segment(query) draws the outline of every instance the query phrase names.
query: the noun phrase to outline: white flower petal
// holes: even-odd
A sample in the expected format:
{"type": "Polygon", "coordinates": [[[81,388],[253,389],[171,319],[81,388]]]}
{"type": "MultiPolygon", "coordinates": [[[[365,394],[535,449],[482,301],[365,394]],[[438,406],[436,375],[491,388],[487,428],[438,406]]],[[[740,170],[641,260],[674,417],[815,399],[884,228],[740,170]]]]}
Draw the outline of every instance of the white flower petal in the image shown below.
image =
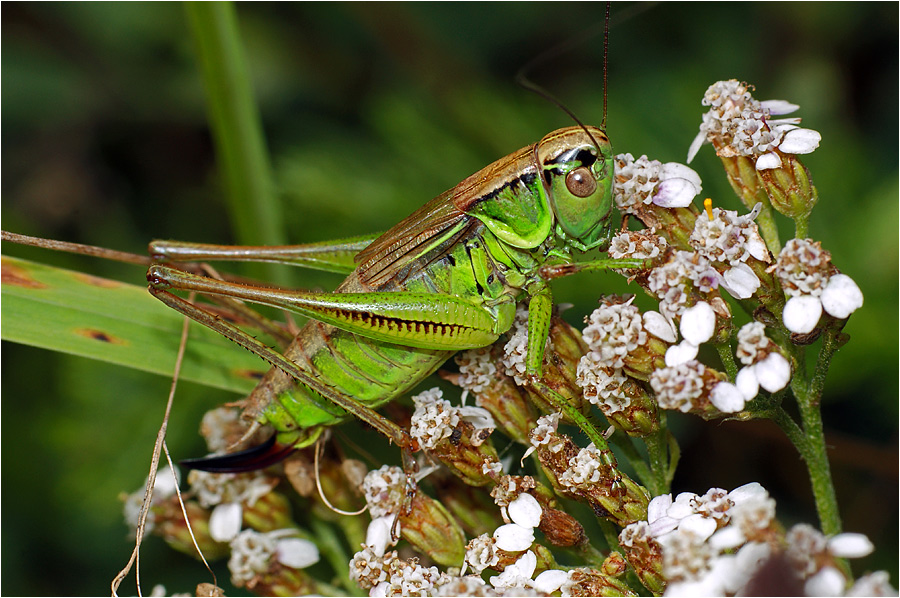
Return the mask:
{"type": "Polygon", "coordinates": [[[286,538],[276,542],[277,560],[283,565],[297,569],[301,569],[317,563],[320,559],[318,548],[315,544],[307,540],[299,538],[286,538]]]}
{"type": "Polygon", "coordinates": [[[761,283],[754,271],[746,263],[740,263],[723,272],[723,281],[722,285],[731,295],[737,299],[746,299],[751,297],[759,287],[761,283]]]}
{"type": "Polygon", "coordinates": [[[735,413],[740,411],[744,408],[745,402],[745,398],[742,392],[736,385],[723,381],[715,385],[710,393],[710,400],[715,407],[720,411],[724,413],[735,413]]]}
{"type": "Polygon", "coordinates": [[[680,532],[687,531],[704,540],[708,539],[717,529],[717,523],[715,519],[706,517],[698,513],[689,516],[681,520],[678,527],[680,532]]]}
{"type": "Polygon", "coordinates": [[[842,533],[833,537],[828,540],[828,548],[830,553],[834,556],[841,558],[859,558],[867,556],[873,552],[874,546],[868,538],[864,534],[856,533],[842,533]]]}
{"type": "MultiPolygon", "coordinates": [[[[395,517],[392,513],[384,516],[373,519],[368,526],[366,536],[366,544],[372,548],[376,555],[380,556],[384,555],[386,549],[392,542],[391,530],[394,522],[395,517]]],[[[398,521],[398,534],[400,525],[398,521]]]]}
{"type": "Polygon", "coordinates": [[[687,179],[679,178],[665,179],[658,184],[652,197],[652,202],[660,207],[669,208],[688,207],[698,193],[693,183],[687,179]]]}
{"type": "Polygon", "coordinates": [[[819,299],[810,295],[799,295],[790,298],[785,305],[783,313],[783,321],[787,329],[795,333],[809,333],[814,329],[820,318],[822,313],[822,304],[819,299]]]}
{"type": "Polygon", "coordinates": [[[750,482],[739,487],[729,492],[727,496],[736,505],[748,502],[762,500],[768,497],[768,493],[762,485],[757,482],[750,482]]]}
{"type": "Polygon", "coordinates": [[[457,408],[460,418],[472,424],[477,429],[495,429],[495,424],[492,416],[487,410],[479,407],[469,406],[457,408]]]}
{"type": "Polygon", "coordinates": [[[665,355],[665,362],[668,367],[674,367],[688,362],[695,358],[698,352],[698,347],[685,340],[677,345],[673,345],[668,348],[665,355]]]}
{"type": "Polygon", "coordinates": [[[756,170],[763,170],[779,168],[782,165],[781,160],[777,153],[773,152],[769,152],[758,157],[755,166],[756,170]]]}
{"type": "Polygon", "coordinates": [[[651,524],[658,519],[666,515],[669,508],[672,506],[673,502],[671,494],[665,494],[653,498],[650,502],[647,509],[647,521],[651,524]]]}
{"type": "Polygon", "coordinates": [[[667,512],[667,516],[680,520],[694,513],[693,502],[698,498],[695,493],[687,492],[679,493],[672,505],[667,512]]]}
{"type": "Polygon", "coordinates": [[[695,195],[702,191],[702,181],[698,173],[691,168],[683,164],[675,162],[670,162],[662,165],[660,180],[681,179],[688,181],[694,187],[695,195]]]}
{"type": "Polygon", "coordinates": [[[821,300],[823,307],[827,313],[838,319],[846,319],[854,311],[863,305],[863,295],[853,279],[844,274],[836,274],[829,279],[827,285],[822,293],[821,300]]]}
{"type": "Polygon", "coordinates": [[[821,134],[816,131],[809,129],[798,128],[787,132],[777,148],[784,153],[793,154],[807,154],[813,152],[818,146],[821,140],[821,134]]]}
{"type": "Polygon", "coordinates": [[[714,312],[708,303],[702,301],[684,311],[681,317],[680,330],[684,339],[694,345],[698,346],[711,338],[715,330],[716,317],[714,312]]]}
{"type": "Polygon", "coordinates": [[[660,313],[656,311],[647,311],[642,314],[643,325],[644,329],[649,333],[669,343],[674,343],[678,340],[672,323],[668,320],[660,313]]]}
{"type": "Polygon", "coordinates": [[[706,133],[702,128],[697,135],[692,141],[689,148],[687,156],[687,163],[690,163],[696,155],[706,140],[706,133]]]}
{"type": "Polygon", "coordinates": [[[221,503],[214,508],[210,516],[209,523],[209,532],[211,537],[218,542],[228,542],[235,538],[241,530],[242,520],[242,508],[241,503],[221,503]]]}
{"type": "Polygon", "coordinates": [[[791,377],[791,366],[787,359],[779,353],[773,352],[764,359],[755,364],[755,374],[760,386],[769,392],[776,392],[786,387],[791,377]]]}
{"type": "Polygon", "coordinates": [[[525,550],[533,544],[534,540],[534,536],[533,529],[524,527],[514,523],[511,523],[498,527],[493,534],[497,547],[503,550],[514,552],[525,550]]]}
{"type": "Polygon", "coordinates": [[[651,537],[658,538],[677,529],[679,524],[679,520],[668,516],[664,516],[656,519],[649,524],[649,534],[651,537]]]}
{"type": "Polygon", "coordinates": [[[568,579],[568,572],[554,569],[550,569],[544,571],[535,578],[534,583],[534,589],[545,594],[551,594],[559,589],[564,582],[568,579]]]}
{"type": "Polygon", "coordinates": [[[534,497],[527,493],[521,493],[514,501],[510,502],[507,508],[509,518],[515,523],[526,528],[534,528],[540,525],[542,513],[542,507],[534,497]]]}
{"type": "Polygon", "coordinates": [[[713,534],[708,541],[709,546],[713,549],[718,551],[722,551],[738,547],[747,540],[739,527],[733,525],[724,527],[713,534]]]}
{"type": "Polygon", "coordinates": [[[779,115],[788,114],[799,109],[799,105],[794,104],[784,100],[766,100],[759,103],[761,108],[768,111],[770,115],[779,115]]]}
{"type": "Polygon", "coordinates": [[[754,366],[746,366],[740,370],[736,376],[735,384],[740,391],[745,400],[748,401],[756,397],[759,392],[759,384],[754,370],[754,366]]]}
{"type": "Polygon", "coordinates": [[[845,577],[835,567],[823,567],[820,571],[808,579],[804,585],[804,594],[807,596],[842,596],[845,583],[845,577]]]}

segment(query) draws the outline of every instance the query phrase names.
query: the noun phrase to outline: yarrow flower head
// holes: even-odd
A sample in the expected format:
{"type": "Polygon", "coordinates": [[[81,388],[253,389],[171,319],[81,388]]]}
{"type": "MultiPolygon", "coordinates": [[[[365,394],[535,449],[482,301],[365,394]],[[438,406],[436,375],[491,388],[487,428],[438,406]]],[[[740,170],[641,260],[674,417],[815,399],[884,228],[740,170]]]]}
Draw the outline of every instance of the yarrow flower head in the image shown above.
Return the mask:
{"type": "Polygon", "coordinates": [[[664,164],[655,160],[649,160],[646,155],[636,159],[629,153],[616,155],[616,172],[614,190],[614,195],[617,206],[624,213],[634,213],[644,204],[652,204],[665,208],[687,207],[702,190],[701,180],[697,173],[687,166],[675,162],[664,164]]]}
{"type": "Polygon", "coordinates": [[[252,506],[277,485],[278,480],[259,471],[251,473],[210,473],[198,470],[192,470],[187,478],[201,506],[212,509],[209,522],[209,533],[215,541],[227,542],[233,539],[241,530],[244,509],[252,506]]]}
{"type": "MultiPolygon", "coordinates": [[[[297,530],[286,529],[263,533],[248,529],[241,532],[231,542],[231,555],[228,564],[232,577],[232,581],[236,586],[253,588],[258,585],[272,585],[279,577],[277,567],[273,569],[273,563],[292,569],[302,569],[319,562],[319,551],[315,544],[307,540],[297,537],[297,530]]],[[[298,590],[311,588],[293,588],[298,590]]]]}
{"type": "Polygon", "coordinates": [[[692,160],[703,143],[709,142],[714,144],[719,155],[724,157],[741,156],[762,156],[755,167],[759,170],[781,167],[781,159],[776,149],[783,154],[808,154],[816,149],[822,136],[815,131],[798,127],[800,118],[774,119],[770,117],[795,112],[799,106],[780,100],[758,101],[751,96],[752,86],[733,80],[718,82],[709,87],[704,96],[702,104],[711,108],[704,116],[699,133],[692,144],[688,154],[688,163],[692,160]]]}
{"type": "Polygon", "coordinates": [[[792,239],[786,243],[775,264],[775,272],[788,299],[784,307],[783,318],[784,324],[791,332],[802,334],[811,332],[817,324],[823,311],[838,319],[845,319],[863,304],[863,296],[858,286],[850,277],[839,273],[831,263],[830,253],[821,248],[820,243],[807,239],[792,239]]]}

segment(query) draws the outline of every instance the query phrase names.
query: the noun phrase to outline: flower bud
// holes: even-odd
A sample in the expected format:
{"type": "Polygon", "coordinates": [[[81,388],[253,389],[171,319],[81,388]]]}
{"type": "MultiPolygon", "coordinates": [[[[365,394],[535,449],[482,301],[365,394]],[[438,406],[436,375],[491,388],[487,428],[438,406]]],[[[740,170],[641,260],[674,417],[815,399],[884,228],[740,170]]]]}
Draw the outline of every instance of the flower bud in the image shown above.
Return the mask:
{"type": "Polygon", "coordinates": [[[419,489],[410,502],[408,513],[400,515],[399,522],[402,537],[437,563],[447,566],[457,566],[464,560],[466,543],[464,534],[459,524],[441,503],[428,496],[419,489]]]}
{"type": "Polygon", "coordinates": [[[587,537],[583,527],[574,517],[560,510],[544,508],[539,528],[545,535],[548,541],[555,546],[565,547],[578,546],[587,541],[587,537]]]}
{"type": "Polygon", "coordinates": [[[778,150],[777,155],[781,158],[781,166],[777,168],[757,170],[757,174],[764,189],[770,200],[772,207],[782,214],[791,218],[804,218],[810,214],[818,199],[816,188],[812,183],[809,171],[795,155],[782,153],[778,150]]]}
{"type": "Polygon", "coordinates": [[[562,584],[560,589],[564,595],[576,597],[587,596],[624,596],[635,595],[623,580],[605,574],[598,570],[584,567],[570,570],[568,574],[568,580],[562,584]]]}
{"type": "Polygon", "coordinates": [[[244,506],[242,514],[245,525],[261,532],[265,532],[293,527],[295,525],[291,517],[291,510],[289,501],[283,494],[271,491],[257,499],[254,503],[244,506]]]}

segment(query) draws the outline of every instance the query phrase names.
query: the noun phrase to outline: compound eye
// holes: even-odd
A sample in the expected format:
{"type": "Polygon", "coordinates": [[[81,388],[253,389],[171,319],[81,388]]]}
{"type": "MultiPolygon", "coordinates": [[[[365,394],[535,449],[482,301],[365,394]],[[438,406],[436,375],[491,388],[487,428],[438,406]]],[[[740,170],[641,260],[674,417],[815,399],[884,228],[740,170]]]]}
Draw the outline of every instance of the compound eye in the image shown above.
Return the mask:
{"type": "Polygon", "coordinates": [[[597,183],[590,168],[585,166],[581,166],[568,173],[565,180],[568,191],[577,197],[582,198],[588,197],[596,191],[597,187],[597,183]]]}

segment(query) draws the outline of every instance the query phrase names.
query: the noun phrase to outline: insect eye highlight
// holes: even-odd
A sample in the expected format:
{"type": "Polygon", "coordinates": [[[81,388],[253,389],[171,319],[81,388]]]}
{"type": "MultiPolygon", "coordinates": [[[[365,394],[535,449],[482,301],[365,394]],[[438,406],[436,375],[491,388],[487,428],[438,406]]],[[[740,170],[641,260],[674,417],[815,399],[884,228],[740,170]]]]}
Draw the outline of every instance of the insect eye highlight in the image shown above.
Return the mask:
{"type": "Polygon", "coordinates": [[[568,173],[565,180],[568,191],[577,197],[583,198],[588,197],[596,191],[597,187],[597,183],[591,170],[585,166],[581,166],[568,173]]]}

